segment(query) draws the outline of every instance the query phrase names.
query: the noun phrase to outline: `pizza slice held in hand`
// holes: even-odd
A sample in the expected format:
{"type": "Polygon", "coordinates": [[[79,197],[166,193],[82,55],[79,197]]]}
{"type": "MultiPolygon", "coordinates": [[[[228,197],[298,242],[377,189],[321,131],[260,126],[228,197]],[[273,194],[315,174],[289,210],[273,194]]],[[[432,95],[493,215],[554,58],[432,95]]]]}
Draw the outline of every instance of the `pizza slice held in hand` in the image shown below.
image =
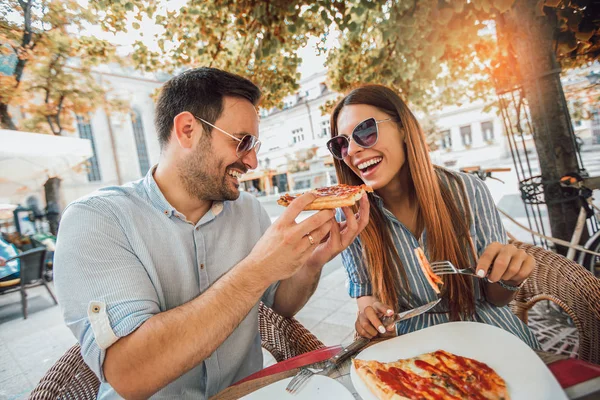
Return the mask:
{"type": "MultiPolygon", "coordinates": [[[[313,202],[304,208],[305,211],[310,210],[316,210],[333,209],[341,207],[353,206],[366,192],[373,192],[373,189],[367,185],[354,186],[350,185],[341,184],[333,186],[320,188],[309,191],[318,197],[313,202]]],[[[296,195],[285,194],[278,199],[278,204],[287,207],[294,200],[303,194],[294,194],[296,195]]]]}

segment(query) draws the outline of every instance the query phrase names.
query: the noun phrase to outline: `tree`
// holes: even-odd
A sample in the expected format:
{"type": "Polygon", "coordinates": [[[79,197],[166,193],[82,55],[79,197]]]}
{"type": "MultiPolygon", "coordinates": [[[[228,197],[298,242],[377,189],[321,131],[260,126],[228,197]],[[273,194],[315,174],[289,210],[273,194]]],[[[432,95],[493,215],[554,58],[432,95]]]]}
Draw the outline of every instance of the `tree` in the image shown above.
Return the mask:
{"type": "MultiPolygon", "coordinates": [[[[74,130],[74,118],[76,114],[85,115],[100,105],[108,107],[114,104],[105,100],[106,89],[97,83],[92,73],[92,68],[100,63],[107,63],[114,59],[115,49],[111,43],[92,37],[78,36],[71,32],[84,30],[85,24],[96,23],[97,16],[74,0],[18,1],[11,0],[0,5],[0,42],[3,56],[17,58],[13,69],[7,74],[0,74],[0,123],[3,128],[28,130],[57,135],[74,130]],[[9,106],[19,107],[23,117],[17,125],[9,112],[9,106]]],[[[51,177],[44,186],[47,205],[59,204],[59,177],[51,177]]]]}
{"type": "MultiPolygon", "coordinates": [[[[294,52],[306,42],[306,35],[320,36],[323,42],[333,30],[339,31],[339,45],[330,51],[327,62],[330,88],[342,92],[366,82],[376,82],[393,87],[415,107],[423,110],[478,99],[492,99],[494,95],[493,73],[498,78],[504,76],[522,86],[529,101],[543,181],[554,182],[563,174],[577,170],[574,143],[569,136],[571,123],[558,75],[559,67],[569,68],[598,59],[600,52],[600,4],[590,0],[415,0],[406,1],[330,0],[305,1],[299,0],[259,2],[252,0],[227,0],[218,2],[191,1],[180,9],[156,14],[156,22],[164,27],[166,34],[156,37],[161,51],[156,54],[139,42],[134,58],[141,68],[175,68],[192,65],[214,65],[248,76],[262,85],[267,95],[263,106],[280,105],[281,98],[296,89],[298,59],[294,52]],[[511,63],[506,62],[506,54],[512,55],[511,63]]],[[[544,187],[553,235],[563,239],[569,238],[576,220],[577,204],[554,203],[561,194],[552,185],[544,187]]],[[[129,9],[141,14],[151,3],[140,0],[129,2],[129,9]]],[[[496,79],[496,84],[507,84],[496,79]]]]}
{"type": "Polygon", "coordinates": [[[517,60],[518,69],[512,69],[524,90],[528,101],[534,133],[534,140],[539,159],[545,200],[548,208],[550,224],[553,236],[569,241],[575,226],[579,212],[579,200],[564,202],[559,180],[564,175],[571,172],[577,172],[579,167],[576,155],[576,146],[570,114],[560,78],[561,65],[565,68],[575,67],[597,60],[600,55],[600,37],[598,33],[600,6],[599,2],[549,0],[544,3],[532,0],[516,0],[509,12],[497,18],[501,46],[517,60]]]}

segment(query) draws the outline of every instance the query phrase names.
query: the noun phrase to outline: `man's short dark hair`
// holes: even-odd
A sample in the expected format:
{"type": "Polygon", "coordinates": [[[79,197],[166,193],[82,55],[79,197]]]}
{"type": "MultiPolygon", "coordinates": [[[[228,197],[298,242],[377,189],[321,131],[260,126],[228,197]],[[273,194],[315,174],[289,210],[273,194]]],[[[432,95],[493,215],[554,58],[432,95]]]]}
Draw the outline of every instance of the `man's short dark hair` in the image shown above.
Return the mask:
{"type": "MultiPolygon", "coordinates": [[[[261,90],[249,80],[240,76],[214,68],[202,67],[188,70],[170,79],[163,86],[156,105],[155,124],[161,149],[168,143],[173,126],[174,117],[182,112],[187,111],[214,124],[223,111],[223,96],[239,97],[248,100],[256,107],[261,97],[261,90]]],[[[206,131],[211,132],[211,126],[203,124],[206,131]]]]}

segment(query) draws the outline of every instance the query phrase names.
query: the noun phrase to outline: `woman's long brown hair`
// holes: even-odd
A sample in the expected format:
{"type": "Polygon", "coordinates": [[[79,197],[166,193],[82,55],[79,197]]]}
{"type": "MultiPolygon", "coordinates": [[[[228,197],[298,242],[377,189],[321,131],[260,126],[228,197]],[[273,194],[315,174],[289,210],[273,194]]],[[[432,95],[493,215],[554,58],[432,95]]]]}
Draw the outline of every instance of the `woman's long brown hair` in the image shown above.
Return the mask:
{"type": "MultiPolygon", "coordinates": [[[[474,249],[469,233],[471,217],[467,206],[462,207],[462,212],[448,187],[441,184],[437,173],[447,173],[450,180],[463,187],[456,176],[444,170],[436,170],[431,161],[429,156],[424,134],[417,120],[399,96],[388,87],[377,85],[367,85],[353,90],[338,103],[331,116],[331,137],[338,135],[337,119],[343,107],[357,104],[370,105],[396,119],[398,127],[405,132],[406,163],[404,167],[408,167],[413,193],[418,202],[419,216],[427,236],[427,254],[430,261],[448,260],[460,267],[471,265],[474,249]]],[[[370,202],[370,221],[360,236],[364,258],[374,291],[373,295],[383,302],[399,310],[407,306],[410,300],[410,292],[407,276],[393,241],[388,223],[383,213],[371,197],[370,202]],[[394,278],[393,269],[397,269],[401,278],[401,282],[394,278]]],[[[442,295],[448,306],[451,320],[458,320],[475,312],[473,285],[471,277],[458,275],[445,275],[442,295]]],[[[362,184],[362,180],[342,161],[335,159],[334,162],[339,183],[355,185],[362,184]]]]}

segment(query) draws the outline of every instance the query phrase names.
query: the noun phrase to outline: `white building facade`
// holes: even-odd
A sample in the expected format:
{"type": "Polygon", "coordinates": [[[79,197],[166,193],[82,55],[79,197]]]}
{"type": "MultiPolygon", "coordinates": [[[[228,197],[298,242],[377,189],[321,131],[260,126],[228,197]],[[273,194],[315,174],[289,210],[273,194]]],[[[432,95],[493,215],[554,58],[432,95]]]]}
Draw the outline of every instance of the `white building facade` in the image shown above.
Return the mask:
{"type": "MultiPolygon", "coordinates": [[[[154,104],[152,96],[161,85],[161,81],[120,72],[99,72],[95,73],[99,82],[110,88],[109,95],[120,99],[131,106],[128,110],[114,111],[109,116],[101,107],[88,115],[78,115],[73,132],[64,132],[63,136],[78,137],[91,140],[93,157],[89,159],[86,168],[70,171],[61,175],[61,209],[72,201],[105,186],[118,185],[141,178],[151,166],[158,162],[160,151],[157,135],[154,126],[154,104]]],[[[0,198],[3,202],[24,204],[30,196],[38,197],[40,204],[45,204],[43,187],[32,187],[17,193],[1,193],[0,198]]],[[[11,110],[18,124],[20,114],[19,109],[11,110]]]]}

